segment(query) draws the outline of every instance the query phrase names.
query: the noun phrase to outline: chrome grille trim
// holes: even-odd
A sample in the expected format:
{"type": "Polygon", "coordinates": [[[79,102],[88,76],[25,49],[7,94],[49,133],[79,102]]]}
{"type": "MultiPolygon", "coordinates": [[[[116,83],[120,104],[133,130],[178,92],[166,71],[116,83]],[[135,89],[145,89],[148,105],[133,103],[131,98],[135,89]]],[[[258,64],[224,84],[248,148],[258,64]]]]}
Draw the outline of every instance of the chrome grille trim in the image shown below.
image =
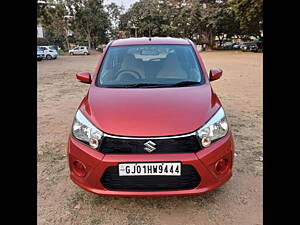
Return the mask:
{"type": "Polygon", "coordinates": [[[190,133],[182,135],[169,136],[153,137],[128,137],[122,136],[112,135],[105,133],[104,133],[102,138],[107,137],[119,139],[125,139],[142,140],[148,140],[152,139],[150,140],[161,139],[166,139],[179,138],[191,136],[196,135],[197,137],[197,133],[195,132],[191,132],[193,133],[190,133]]]}

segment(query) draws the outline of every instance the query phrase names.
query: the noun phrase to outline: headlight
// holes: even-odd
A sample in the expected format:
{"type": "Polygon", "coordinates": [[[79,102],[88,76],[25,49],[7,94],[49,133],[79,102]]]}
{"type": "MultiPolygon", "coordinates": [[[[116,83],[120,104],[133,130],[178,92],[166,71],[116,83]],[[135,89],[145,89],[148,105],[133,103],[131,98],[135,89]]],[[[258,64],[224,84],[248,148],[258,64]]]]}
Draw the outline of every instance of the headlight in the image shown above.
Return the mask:
{"type": "Polygon", "coordinates": [[[98,129],[82,114],[80,110],[79,109],[76,113],[73,124],[72,131],[74,137],[90,145],[92,148],[97,149],[103,135],[103,132],[98,129]]]}
{"type": "Polygon", "coordinates": [[[197,131],[198,136],[200,139],[202,146],[205,147],[209,146],[212,142],[217,140],[223,137],[227,134],[228,129],[228,125],[225,113],[222,107],[221,107],[207,123],[197,131]]]}

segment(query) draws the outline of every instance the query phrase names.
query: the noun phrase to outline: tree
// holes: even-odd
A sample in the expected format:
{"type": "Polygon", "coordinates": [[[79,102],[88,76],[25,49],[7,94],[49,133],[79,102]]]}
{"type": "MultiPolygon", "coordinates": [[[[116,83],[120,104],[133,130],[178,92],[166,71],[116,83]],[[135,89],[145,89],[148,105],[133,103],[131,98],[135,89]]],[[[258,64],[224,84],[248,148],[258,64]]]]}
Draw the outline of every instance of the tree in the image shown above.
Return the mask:
{"type": "Polygon", "coordinates": [[[37,45],[40,46],[45,46],[49,45],[49,41],[45,38],[37,38],[37,45]]]}
{"type": "Polygon", "coordinates": [[[215,40],[216,34],[216,30],[218,19],[221,9],[221,3],[217,3],[214,1],[210,1],[201,0],[193,2],[192,8],[193,6],[193,14],[192,12],[193,18],[192,23],[195,28],[195,33],[198,37],[198,43],[206,44],[208,49],[213,48],[215,40]]]}
{"type": "Polygon", "coordinates": [[[108,13],[104,11],[103,0],[68,0],[69,7],[70,11],[70,15],[74,17],[71,22],[72,29],[77,39],[87,41],[89,48],[96,48],[98,44],[107,42],[108,41],[106,36],[108,27],[109,27],[108,13]]]}
{"type": "Polygon", "coordinates": [[[70,26],[69,24],[67,14],[68,16],[68,9],[65,1],[61,0],[53,1],[55,0],[49,0],[44,3],[45,4],[41,4],[38,8],[38,22],[40,22],[45,30],[45,33],[48,40],[50,39],[55,40],[61,40],[65,48],[69,49],[69,43],[68,38],[70,30],[70,26]]]}
{"type": "Polygon", "coordinates": [[[221,43],[225,37],[231,36],[239,32],[239,24],[234,20],[234,15],[226,1],[217,0],[165,0],[141,0],[135,3],[125,14],[121,15],[120,29],[126,30],[129,36],[132,29],[138,29],[137,36],[148,36],[150,29],[152,36],[169,36],[193,39],[198,44],[203,43],[207,44],[211,49],[214,45],[216,35],[219,37],[221,43]]]}
{"type": "Polygon", "coordinates": [[[108,31],[109,29],[109,37],[112,39],[116,39],[120,37],[119,30],[120,21],[120,17],[123,11],[124,11],[124,7],[122,5],[121,7],[115,4],[115,3],[111,3],[105,7],[106,11],[108,12],[109,24],[108,31]]]}
{"type": "Polygon", "coordinates": [[[191,12],[193,32],[195,37],[198,44],[205,43],[209,49],[214,47],[216,37],[217,37],[220,45],[221,45],[225,38],[230,38],[235,35],[239,35],[240,33],[239,24],[235,17],[233,12],[229,4],[224,0],[200,0],[196,1],[192,1],[192,12],[191,12]]]}
{"type": "Polygon", "coordinates": [[[219,44],[219,46],[221,46],[225,38],[231,38],[236,35],[237,36],[241,34],[240,26],[239,23],[234,16],[234,13],[230,7],[225,7],[220,10],[216,23],[216,29],[215,31],[218,38],[219,44]]]}
{"type": "Polygon", "coordinates": [[[261,32],[263,24],[262,13],[262,9],[263,5],[262,0],[228,0],[228,1],[232,8],[238,21],[239,21],[241,30],[243,34],[254,36],[258,36],[260,37],[261,35],[260,30],[261,32]]]}
{"type": "Polygon", "coordinates": [[[127,36],[131,31],[132,29],[136,29],[138,36],[168,36],[171,30],[170,23],[170,18],[171,14],[167,6],[163,2],[162,0],[141,0],[138,2],[134,3],[132,7],[124,14],[121,15],[120,20],[120,29],[127,31],[127,36]]]}

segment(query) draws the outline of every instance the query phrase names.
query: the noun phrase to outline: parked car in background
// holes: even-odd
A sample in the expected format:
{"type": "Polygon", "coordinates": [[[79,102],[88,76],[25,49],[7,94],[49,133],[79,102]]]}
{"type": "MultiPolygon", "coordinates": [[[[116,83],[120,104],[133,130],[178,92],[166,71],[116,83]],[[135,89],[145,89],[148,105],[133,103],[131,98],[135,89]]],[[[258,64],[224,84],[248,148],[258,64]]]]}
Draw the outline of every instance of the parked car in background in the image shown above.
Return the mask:
{"type": "Polygon", "coordinates": [[[37,46],[37,60],[40,61],[45,57],[44,52],[41,47],[37,46]]]}
{"type": "Polygon", "coordinates": [[[231,42],[226,42],[222,45],[223,49],[232,49],[233,45],[233,43],[231,42]]]}
{"type": "Polygon", "coordinates": [[[261,41],[257,41],[259,42],[249,42],[245,44],[241,47],[241,50],[245,52],[262,52],[263,48],[263,45],[261,41]]]}
{"type": "Polygon", "coordinates": [[[257,48],[258,52],[263,52],[263,41],[257,41],[256,44],[258,48],[258,50],[257,48]]]}
{"type": "Polygon", "coordinates": [[[250,52],[255,50],[255,46],[256,47],[254,43],[252,42],[248,42],[246,43],[242,46],[241,50],[245,52],[248,51],[249,52],[250,50],[250,52]]]}
{"type": "Polygon", "coordinates": [[[52,46],[40,46],[40,47],[44,52],[45,58],[49,60],[54,59],[56,59],[58,57],[58,53],[56,49],[52,46]]]}
{"type": "Polygon", "coordinates": [[[236,42],[232,44],[232,48],[235,49],[240,49],[240,48],[243,43],[241,42],[236,42]]]}
{"type": "Polygon", "coordinates": [[[79,46],[73,49],[69,50],[69,54],[72,55],[89,55],[90,53],[87,46],[79,46]]]}

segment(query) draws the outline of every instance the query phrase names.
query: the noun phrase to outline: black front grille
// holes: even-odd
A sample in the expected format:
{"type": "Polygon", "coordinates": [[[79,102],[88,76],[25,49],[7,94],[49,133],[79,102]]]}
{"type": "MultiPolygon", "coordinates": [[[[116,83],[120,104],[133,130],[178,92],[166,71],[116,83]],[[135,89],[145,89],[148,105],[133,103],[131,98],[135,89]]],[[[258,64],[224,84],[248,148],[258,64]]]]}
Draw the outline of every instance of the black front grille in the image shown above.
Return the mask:
{"type": "Polygon", "coordinates": [[[194,134],[190,136],[183,137],[177,138],[172,138],[172,137],[165,139],[122,139],[118,138],[104,137],[100,147],[100,151],[105,154],[148,154],[148,152],[143,148],[147,147],[143,144],[150,140],[155,143],[155,150],[151,152],[151,154],[172,153],[191,153],[199,151],[200,147],[199,142],[194,134]]]}
{"type": "Polygon", "coordinates": [[[153,175],[147,176],[119,176],[118,166],[108,167],[101,178],[101,182],[104,187],[109,190],[122,191],[156,191],[179,190],[187,190],[192,189],[198,186],[201,180],[201,179],[194,167],[190,165],[181,165],[182,172],[181,170],[181,176],[151,176],[153,175]]]}

